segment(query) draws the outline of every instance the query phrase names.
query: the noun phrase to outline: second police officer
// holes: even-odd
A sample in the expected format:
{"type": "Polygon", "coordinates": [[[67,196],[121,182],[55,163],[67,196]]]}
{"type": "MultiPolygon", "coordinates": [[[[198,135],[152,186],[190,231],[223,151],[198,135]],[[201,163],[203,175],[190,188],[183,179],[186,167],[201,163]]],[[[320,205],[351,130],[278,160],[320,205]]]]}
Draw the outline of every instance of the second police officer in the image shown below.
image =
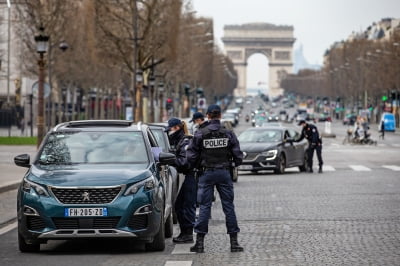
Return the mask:
{"type": "Polygon", "coordinates": [[[175,162],[178,172],[185,175],[184,181],[176,199],[175,204],[175,210],[180,229],[180,233],[179,236],[173,238],[173,242],[178,244],[185,243],[193,243],[193,229],[196,213],[196,184],[194,176],[194,171],[188,167],[186,156],[186,149],[191,138],[188,134],[186,124],[177,118],[171,118],[168,122],[168,126],[166,130],[168,133],[170,144],[175,147],[176,162],[175,162]]]}
{"type": "Polygon", "coordinates": [[[206,126],[200,128],[196,132],[188,147],[186,155],[189,165],[196,166],[199,160],[204,172],[199,179],[198,196],[198,200],[200,207],[199,216],[196,221],[194,229],[197,234],[195,245],[190,248],[190,251],[200,253],[204,252],[204,238],[208,231],[208,224],[210,215],[213,196],[215,187],[219,193],[226,222],[227,232],[230,236],[231,252],[238,252],[243,251],[243,247],[239,246],[237,235],[240,230],[238,226],[234,205],[234,196],[233,185],[229,170],[232,160],[238,167],[242,162],[243,154],[236,136],[233,132],[223,127],[220,122],[221,116],[221,108],[217,105],[210,105],[207,110],[208,122],[206,126]]]}

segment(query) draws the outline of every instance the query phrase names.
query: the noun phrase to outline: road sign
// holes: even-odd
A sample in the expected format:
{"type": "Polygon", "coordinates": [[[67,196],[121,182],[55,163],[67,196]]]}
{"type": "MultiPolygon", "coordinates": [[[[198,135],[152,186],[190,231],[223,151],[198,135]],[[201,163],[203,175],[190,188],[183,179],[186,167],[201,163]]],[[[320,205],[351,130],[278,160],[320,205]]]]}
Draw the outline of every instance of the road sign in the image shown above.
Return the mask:
{"type": "Polygon", "coordinates": [[[200,109],[205,109],[206,107],[206,98],[202,98],[204,97],[200,98],[199,98],[197,102],[197,108],[200,109]]]}
{"type": "MultiPolygon", "coordinates": [[[[39,83],[37,80],[32,86],[32,93],[35,98],[37,98],[38,97],[39,83]]],[[[47,98],[50,94],[50,87],[48,83],[44,83],[44,98],[47,98]]]]}

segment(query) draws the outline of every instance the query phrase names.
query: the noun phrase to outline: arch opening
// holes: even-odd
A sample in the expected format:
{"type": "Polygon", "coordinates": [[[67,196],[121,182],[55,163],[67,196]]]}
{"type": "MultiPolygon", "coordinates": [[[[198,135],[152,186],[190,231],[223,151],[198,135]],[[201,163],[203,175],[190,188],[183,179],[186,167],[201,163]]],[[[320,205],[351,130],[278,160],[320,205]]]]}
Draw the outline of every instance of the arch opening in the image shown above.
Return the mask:
{"type": "Polygon", "coordinates": [[[268,94],[269,84],[269,62],[268,57],[261,53],[255,53],[248,57],[247,62],[246,77],[247,75],[246,88],[246,95],[256,95],[260,93],[268,94]]]}

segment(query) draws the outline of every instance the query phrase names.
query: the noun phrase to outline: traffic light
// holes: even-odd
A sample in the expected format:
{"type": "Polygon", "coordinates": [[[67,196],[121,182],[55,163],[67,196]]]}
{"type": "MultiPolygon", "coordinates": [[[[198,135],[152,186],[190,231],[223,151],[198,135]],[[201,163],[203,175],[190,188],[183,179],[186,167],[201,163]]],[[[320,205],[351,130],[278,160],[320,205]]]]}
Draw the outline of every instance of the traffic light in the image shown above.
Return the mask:
{"type": "Polygon", "coordinates": [[[166,101],[166,109],[168,110],[172,109],[173,106],[173,102],[172,98],[167,98],[166,101]]]}
{"type": "Polygon", "coordinates": [[[184,87],[185,95],[188,96],[189,96],[190,90],[190,86],[187,84],[186,83],[184,87]]]}

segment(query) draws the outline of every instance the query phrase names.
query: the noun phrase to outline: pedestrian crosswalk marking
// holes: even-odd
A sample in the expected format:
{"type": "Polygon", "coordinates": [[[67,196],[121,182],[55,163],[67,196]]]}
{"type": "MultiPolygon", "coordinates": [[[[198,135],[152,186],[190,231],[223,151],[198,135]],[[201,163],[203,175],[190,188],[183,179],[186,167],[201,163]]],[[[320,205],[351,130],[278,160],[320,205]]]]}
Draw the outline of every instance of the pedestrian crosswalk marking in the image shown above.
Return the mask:
{"type": "Polygon", "coordinates": [[[328,165],[327,165],[323,165],[323,171],[329,172],[337,170],[332,166],[328,165]]]}
{"type": "Polygon", "coordinates": [[[349,165],[349,167],[353,169],[355,171],[371,171],[371,169],[362,165],[349,165]]]}
{"type": "Polygon", "coordinates": [[[383,165],[382,167],[395,171],[400,171],[400,166],[390,165],[383,165]]]}
{"type": "Polygon", "coordinates": [[[393,145],[391,146],[400,147],[400,144],[391,144],[393,145]]]}
{"type": "Polygon", "coordinates": [[[190,247],[194,245],[193,243],[189,243],[187,244],[179,244],[175,245],[175,246],[171,254],[192,254],[194,253],[190,251],[190,247]]]}
{"type": "Polygon", "coordinates": [[[165,266],[190,266],[192,265],[192,261],[166,261],[165,266]]]}

